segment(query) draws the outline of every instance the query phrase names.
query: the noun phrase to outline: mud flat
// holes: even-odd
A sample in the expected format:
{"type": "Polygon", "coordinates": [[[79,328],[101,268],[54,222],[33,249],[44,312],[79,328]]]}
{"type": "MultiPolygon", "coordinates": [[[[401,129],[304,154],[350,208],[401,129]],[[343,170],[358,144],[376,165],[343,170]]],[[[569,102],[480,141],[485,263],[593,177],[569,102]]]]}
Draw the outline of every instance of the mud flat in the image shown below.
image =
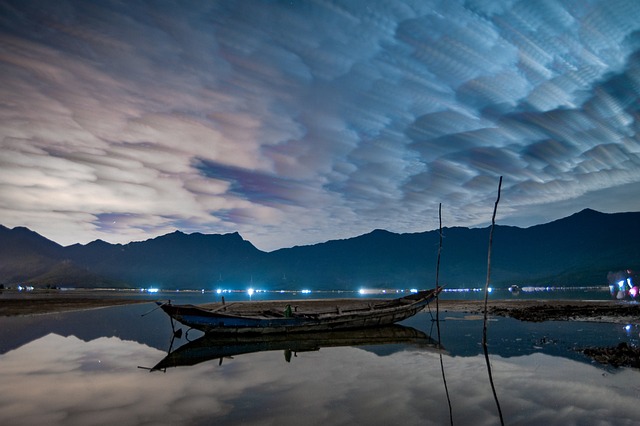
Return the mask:
{"type": "Polygon", "coordinates": [[[148,301],[139,300],[124,298],[103,298],[81,297],[48,297],[44,298],[0,299],[0,316],[34,315],[52,313],[91,309],[130,304],[137,303],[148,303],[148,301]]]}
{"type": "MultiPolygon", "coordinates": [[[[565,300],[490,300],[488,304],[488,312],[490,316],[498,316],[511,317],[519,320],[535,322],[554,320],[602,322],[619,323],[619,324],[640,323],[640,304],[635,302],[611,300],[597,301],[565,300]]],[[[484,312],[484,301],[469,301],[439,300],[440,310],[477,314],[484,312]]],[[[430,307],[434,309],[433,302],[430,307]]]]}

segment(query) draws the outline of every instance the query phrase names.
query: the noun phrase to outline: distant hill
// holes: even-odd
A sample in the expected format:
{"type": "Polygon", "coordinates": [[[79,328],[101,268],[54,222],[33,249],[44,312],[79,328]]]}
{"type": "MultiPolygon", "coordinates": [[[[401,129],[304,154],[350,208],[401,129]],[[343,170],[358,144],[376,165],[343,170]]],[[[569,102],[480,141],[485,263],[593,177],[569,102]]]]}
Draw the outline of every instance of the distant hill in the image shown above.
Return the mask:
{"type": "MultiPolygon", "coordinates": [[[[354,290],[362,287],[389,288],[431,287],[435,282],[435,268],[439,237],[438,230],[400,235],[379,229],[354,238],[282,249],[267,253],[259,250],[237,233],[221,235],[187,234],[176,232],[145,241],[126,244],[111,244],[98,240],[88,244],[63,247],[25,228],[9,229],[0,225],[0,284],[28,283],[41,286],[112,287],[148,287],[195,289],[220,287],[242,289],[252,284],[259,289],[337,289],[354,290]]],[[[497,226],[495,230],[492,257],[492,286],[522,285],[605,285],[608,272],[640,268],[640,213],[606,214],[587,209],[566,218],[528,228],[497,226]]],[[[489,228],[454,228],[443,228],[444,239],[439,280],[451,288],[483,286],[486,279],[489,228]]]]}
{"type": "Polygon", "coordinates": [[[176,232],[142,242],[135,242],[124,245],[119,244],[113,245],[100,240],[84,245],[74,245],[67,248],[67,255],[75,262],[96,274],[116,280],[123,280],[137,287],[154,286],[172,288],[209,288],[224,281],[228,283],[250,283],[252,265],[260,265],[267,255],[242,238],[238,233],[219,235],[207,235],[196,233],[188,235],[177,231],[176,232]]]}
{"type": "Polygon", "coordinates": [[[44,287],[72,286],[103,287],[117,285],[126,285],[93,274],[86,269],[76,264],[67,256],[65,248],[24,227],[18,227],[10,229],[0,225],[0,284],[7,285],[18,283],[32,284],[44,287]]]}

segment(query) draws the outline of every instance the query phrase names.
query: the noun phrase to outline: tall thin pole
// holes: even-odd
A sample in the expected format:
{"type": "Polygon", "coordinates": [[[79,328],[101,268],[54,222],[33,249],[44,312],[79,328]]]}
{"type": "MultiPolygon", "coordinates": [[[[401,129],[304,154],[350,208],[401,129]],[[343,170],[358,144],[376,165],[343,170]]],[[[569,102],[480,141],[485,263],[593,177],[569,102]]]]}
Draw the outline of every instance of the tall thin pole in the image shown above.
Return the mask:
{"type": "MultiPolygon", "coordinates": [[[[436,295],[436,320],[438,344],[440,363],[443,381],[448,404],[450,423],[453,426],[452,407],[446,379],[441,348],[441,339],[439,317],[439,292],[436,295]]],[[[443,238],[442,227],[442,219],[441,208],[442,204],[440,202],[439,207],[439,244],[437,257],[436,274],[436,292],[439,288],[439,274],[441,254],[443,238]]]]}
{"type": "Polygon", "coordinates": [[[493,234],[495,226],[495,219],[500,196],[502,181],[502,176],[500,176],[498,188],[498,195],[494,207],[492,219],[492,224],[490,232],[488,252],[487,270],[487,274],[485,287],[484,308],[483,335],[482,342],[489,379],[500,418],[501,425],[504,425],[503,416],[493,380],[491,366],[488,353],[487,339],[488,299],[491,269],[491,257],[493,234]]]}

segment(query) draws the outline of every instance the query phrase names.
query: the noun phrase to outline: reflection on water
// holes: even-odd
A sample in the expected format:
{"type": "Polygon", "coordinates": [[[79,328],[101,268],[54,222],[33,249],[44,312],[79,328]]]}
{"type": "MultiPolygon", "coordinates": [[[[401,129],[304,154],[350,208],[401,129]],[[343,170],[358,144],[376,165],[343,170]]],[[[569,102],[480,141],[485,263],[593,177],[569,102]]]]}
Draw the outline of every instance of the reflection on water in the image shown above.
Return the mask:
{"type": "MultiPolygon", "coordinates": [[[[166,373],[141,370],[137,366],[153,366],[167,356],[172,332],[167,318],[160,312],[141,317],[150,307],[146,305],[25,318],[1,318],[0,326],[3,348],[0,357],[0,424],[12,425],[169,424],[381,424],[449,424],[449,414],[440,371],[439,354],[430,344],[364,341],[365,347],[321,345],[319,350],[298,352],[295,362],[286,363],[281,350],[230,355],[221,366],[215,357],[189,367],[168,369],[166,373]]],[[[596,366],[573,349],[598,339],[596,343],[613,344],[621,340],[637,343],[637,335],[630,335],[618,325],[575,323],[525,323],[500,317],[489,324],[489,345],[494,378],[506,423],[522,425],[557,424],[634,424],[640,416],[638,371],[629,369],[609,370],[596,366]]],[[[444,360],[455,425],[497,424],[497,417],[480,346],[481,321],[459,314],[444,313],[441,326],[444,360]]],[[[402,324],[415,329],[414,337],[422,340],[434,335],[430,314],[422,313],[402,324]]],[[[198,346],[207,340],[188,343],[183,338],[175,341],[171,351],[198,346]]]]}
{"type": "Polygon", "coordinates": [[[205,335],[172,351],[175,336],[171,341],[169,354],[151,369],[153,371],[182,366],[191,366],[207,361],[217,359],[221,365],[224,358],[229,358],[250,353],[272,351],[282,351],[287,362],[291,361],[292,354],[297,357],[297,353],[315,351],[329,347],[388,346],[392,345],[397,348],[406,345],[416,346],[422,348],[436,348],[440,345],[424,333],[414,328],[396,325],[382,327],[352,330],[287,334],[253,335],[239,335],[235,336],[223,335],[205,335]]]}

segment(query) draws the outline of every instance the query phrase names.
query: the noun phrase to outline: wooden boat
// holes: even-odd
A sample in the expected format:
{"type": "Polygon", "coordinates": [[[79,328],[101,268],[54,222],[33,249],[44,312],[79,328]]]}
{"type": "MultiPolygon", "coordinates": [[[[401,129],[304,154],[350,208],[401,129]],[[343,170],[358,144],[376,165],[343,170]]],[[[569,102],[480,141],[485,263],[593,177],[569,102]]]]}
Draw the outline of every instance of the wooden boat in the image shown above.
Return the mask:
{"type": "Polygon", "coordinates": [[[211,360],[218,359],[221,365],[223,359],[251,353],[267,351],[284,351],[285,361],[290,362],[292,354],[315,351],[328,347],[363,346],[401,344],[434,350],[438,349],[438,343],[422,331],[409,327],[398,325],[391,325],[382,327],[372,327],[360,329],[322,332],[285,334],[279,333],[264,335],[237,334],[224,336],[207,334],[176,349],[169,352],[167,356],[149,370],[154,371],[183,366],[191,366],[211,360]]]}
{"type": "Polygon", "coordinates": [[[435,289],[427,290],[390,300],[343,299],[304,301],[251,302],[203,305],[179,305],[157,302],[164,311],[173,319],[189,327],[208,333],[252,333],[256,334],[306,332],[339,330],[380,326],[393,324],[413,316],[425,307],[441,291],[442,287],[435,289]]]}

